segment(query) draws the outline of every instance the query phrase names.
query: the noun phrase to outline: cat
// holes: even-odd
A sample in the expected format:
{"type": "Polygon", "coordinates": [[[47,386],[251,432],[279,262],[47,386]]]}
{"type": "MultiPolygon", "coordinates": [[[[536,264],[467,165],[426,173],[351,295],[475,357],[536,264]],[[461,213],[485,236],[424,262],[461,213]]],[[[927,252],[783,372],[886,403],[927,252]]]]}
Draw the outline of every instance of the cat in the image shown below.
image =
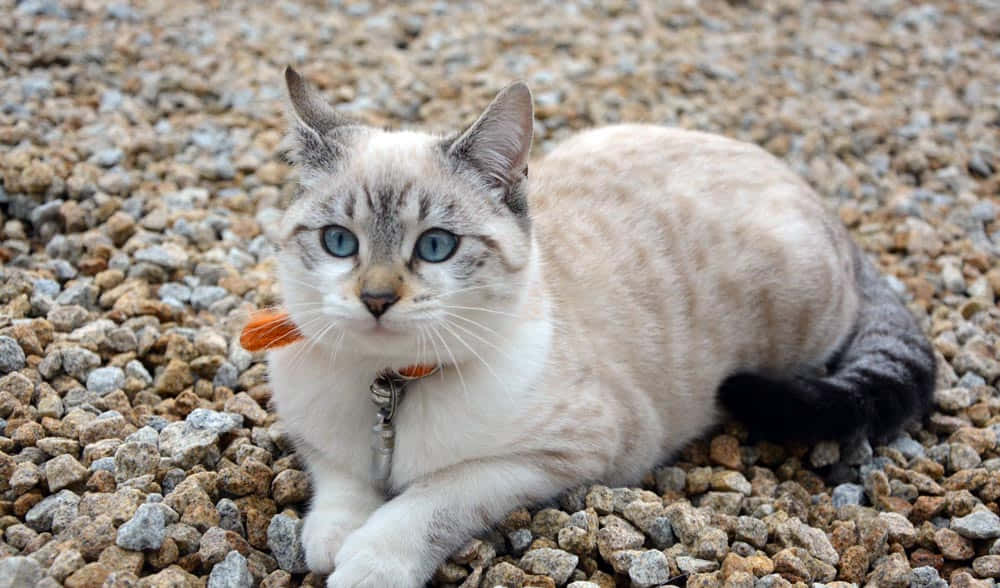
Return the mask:
{"type": "Polygon", "coordinates": [[[809,186],[775,158],[753,145],[705,133],[648,125],[616,125],[580,132],[528,167],[534,121],[531,93],[520,81],[503,89],[470,128],[451,136],[370,128],[342,117],[291,67],[285,71],[292,120],[284,148],[299,174],[299,194],[281,220],[277,273],[285,304],[304,340],[268,353],[274,405],[311,476],[315,492],[302,531],[306,562],[316,573],[329,573],[328,587],[421,587],[448,555],[516,507],[545,500],[586,482],[629,485],[731,414],[773,437],[812,439],[886,435],[927,412],[935,381],[935,354],[917,322],[809,186]],[[437,373],[410,382],[394,416],[396,443],[385,493],[368,479],[375,412],[368,390],[383,369],[435,365],[437,373]]]}

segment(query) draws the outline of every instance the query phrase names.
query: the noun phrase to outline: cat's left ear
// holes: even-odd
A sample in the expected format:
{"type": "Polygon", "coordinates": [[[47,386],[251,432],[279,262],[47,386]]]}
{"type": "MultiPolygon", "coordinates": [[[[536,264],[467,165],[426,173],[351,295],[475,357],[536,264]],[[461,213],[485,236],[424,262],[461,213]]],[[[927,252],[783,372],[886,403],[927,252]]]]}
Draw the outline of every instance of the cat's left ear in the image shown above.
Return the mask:
{"type": "Polygon", "coordinates": [[[343,149],[335,135],[338,129],[354,124],[340,114],[297,72],[289,66],[285,70],[285,78],[291,109],[291,127],[283,145],[288,156],[294,163],[315,168],[326,168],[335,163],[343,149]]]}
{"type": "Polygon", "coordinates": [[[526,84],[518,81],[501,90],[477,121],[450,145],[448,152],[449,156],[469,164],[495,186],[508,188],[522,180],[526,174],[526,167],[532,141],[533,125],[533,115],[532,96],[526,84]]]}

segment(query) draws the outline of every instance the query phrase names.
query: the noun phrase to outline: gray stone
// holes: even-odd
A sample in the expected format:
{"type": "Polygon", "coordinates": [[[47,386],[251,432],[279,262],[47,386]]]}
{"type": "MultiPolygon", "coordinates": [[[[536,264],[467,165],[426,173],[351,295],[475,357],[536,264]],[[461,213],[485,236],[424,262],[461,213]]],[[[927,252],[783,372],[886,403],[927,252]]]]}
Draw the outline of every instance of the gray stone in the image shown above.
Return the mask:
{"type": "Polygon", "coordinates": [[[246,536],[245,530],[238,507],[231,499],[223,498],[216,505],[216,509],[220,516],[219,527],[226,530],[234,532],[244,537],[246,536]]]}
{"type": "Polygon", "coordinates": [[[628,574],[634,586],[641,588],[648,588],[666,583],[671,578],[669,563],[664,553],[658,550],[650,550],[645,552],[633,561],[628,570],[628,574]]]}
{"type": "Polygon", "coordinates": [[[202,408],[198,408],[191,412],[186,418],[186,422],[196,429],[208,430],[218,434],[224,434],[242,426],[243,422],[242,415],[226,412],[220,412],[202,408]]]}
{"type": "Polygon", "coordinates": [[[119,148],[109,148],[98,151],[94,156],[94,162],[103,167],[109,168],[114,166],[121,162],[124,156],[124,152],[119,148]]]}
{"type": "Polygon", "coordinates": [[[156,550],[160,548],[165,538],[167,525],[176,522],[178,518],[177,513],[162,503],[145,503],[140,505],[131,519],[123,524],[118,528],[116,542],[119,547],[133,551],[156,550]]]}
{"type": "Polygon", "coordinates": [[[953,518],[951,522],[951,529],[964,537],[971,539],[990,539],[1000,537],[1000,517],[990,511],[980,510],[959,518],[953,518]]]}
{"type": "Polygon", "coordinates": [[[268,547],[275,558],[280,568],[290,573],[295,574],[309,572],[305,561],[304,549],[301,543],[301,531],[302,521],[294,519],[284,514],[277,514],[271,519],[267,532],[267,541],[268,547]]]}
{"type": "Polygon", "coordinates": [[[34,558],[21,556],[11,556],[0,560],[0,588],[31,588],[42,582],[43,572],[41,565],[34,558]]]}
{"type": "Polygon", "coordinates": [[[147,425],[139,429],[125,438],[126,443],[132,442],[137,443],[147,443],[156,446],[159,438],[158,433],[153,427],[147,425]]]}
{"type": "Polygon", "coordinates": [[[130,360],[125,367],[125,373],[127,377],[137,379],[148,385],[152,383],[153,379],[142,363],[137,360],[130,360]]]}
{"type": "Polygon", "coordinates": [[[676,558],[676,565],[682,574],[689,574],[709,572],[717,570],[719,565],[717,562],[700,559],[688,556],[680,556],[676,558]]]}
{"type": "Polygon", "coordinates": [[[85,381],[89,373],[96,368],[101,365],[101,358],[95,353],[86,349],[78,347],[69,347],[62,350],[61,354],[63,371],[72,377],[80,381],[85,381]]]}
{"type": "Polygon", "coordinates": [[[25,366],[26,360],[25,353],[16,340],[11,337],[5,336],[0,336],[0,374],[4,374],[21,369],[25,366]]]}
{"type": "Polygon", "coordinates": [[[228,295],[228,291],[221,287],[217,286],[198,286],[193,291],[190,298],[192,307],[198,310],[208,309],[212,304],[222,299],[228,295]]]}
{"type": "Polygon", "coordinates": [[[511,551],[513,555],[520,555],[529,547],[533,540],[533,535],[529,528],[523,528],[511,531],[507,536],[511,551]]]}
{"type": "Polygon", "coordinates": [[[832,504],[837,508],[848,505],[861,505],[865,494],[864,487],[858,484],[848,483],[844,483],[835,487],[832,494],[832,504]]]}
{"type": "Polygon", "coordinates": [[[189,258],[187,253],[182,247],[169,243],[167,244],[154,246],[137,251],[134,255],[135,261],[143,261],[155,264],[170,269],[179,269],[186,266],[189,258]]]}
{"type": "Polygon", "coordinates": [[[88,390],[102,396],[104,396],[117,389],[121,389],[124,385],[126,378],[124,371],[118,367],[109,367],[96,368],[88,374],[86,381],[86,386],[88,390]]]}
{"type": "Polygon", "coordinates": [[[217,445],[219,439],[217,434],[211,430],[195,428],[186,422],[179,422],[168,425],[160,432],[159,441],[159,449],[162,454],[171,457],[175,463],[184,468],[190,468],[196,464],[205,462],[213,464],[218,460],[219,452],[217,445]]]}
{"type": "Polygon", "coordinates": [[[188,302],[190,299],[192,291],[189,287],[183,284],[175,282],[171,282],[161,285],[158,291],[158,294],[161,299],[171,298],[181,303],[188,302]]]}
{"type": "Polygon", "coordinates": [[[926,454],[924,447],[918,442],[907,436],[900,436],[888,446],[899,451],[908,459],[912,459],[918,457],[924,457],[926,454]]]}
{"type": "Polygon", "coordinates": [[[89,467],[89,471],[94,472],[98,470],[105,470],[114,474],[116,470],[115,459],[114,457],[104,457],[93,461],[89,467]]]}
{"type": "Polygon", "coordinates": [[[938,571],[934,567],[928,566],[924,566],[912,569],[912,576],[910,588],[947,588],[948,584],[940,576],[938,571]]]}
{"type": "Polygon", "coordinates": [[[217,369],[212,382],[213,386],[218,387],[225,387],[231,389],[235,389],[238,383],[239,371],[231,362],[225,361],[217,369]]]}
{"type": "Polygon", "coordinates": [[[230,551],[223,561],[216,563],[211,570],[207,584],[208,588],[244,588],[253,585],[253,579],[248,566],[246,558],[237,551],[230,551]]]}
{"type": "Polygon", "coordinates": [[[669,519],[665,517],[655,517],[647,527],[646,532],[655,547],[659,549],[664,549],[673,545],[676,541],[669,519]]]}
{"type": "Polygon", "coordinates": [[[57,521],[68,521],[76,518],[80,501],[80,497],[70,490],[63,490],[55,494],[46,497],[32,507],[25,515],[25,523],[37,531],[43,532],[52,530],[57,521]]]}
{"type": "Polygon", "coordinates": [[[529,551],[522,556],[518,566],[530,573],[548,575],[559,585],[565,584],[575,568],[579,560],[578,556],[559,549],[541,548],[529,551]]]}

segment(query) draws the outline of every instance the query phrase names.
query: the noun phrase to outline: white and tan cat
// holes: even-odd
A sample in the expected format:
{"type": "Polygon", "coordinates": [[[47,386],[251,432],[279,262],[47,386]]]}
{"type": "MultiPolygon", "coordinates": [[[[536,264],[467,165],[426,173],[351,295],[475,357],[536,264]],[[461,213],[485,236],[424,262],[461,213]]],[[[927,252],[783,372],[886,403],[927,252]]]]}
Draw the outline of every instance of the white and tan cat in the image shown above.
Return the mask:
{"type": "Polygon", "coordinates": [[[286,146],[300,173],[301,195],[287,211],[280,229],[279,278],[288,309],[305,340],[268,354],[275,406],[313,478],[315,495],[302,532],[308,566],[318,572],[331,572],[329,587],[421,587],[447,555],[517,506],[546,499],[584,482],[630,484],[731,412],[765,435],[815,438],[887,433],[926,411],[934,380],[934,354],[915,322],[810,188],[777,160],[755,146],[701,133],[644,125],[611,126],[578,134],[527,169],[533,122],[530,92],[521,82],[505,88],[469,130],[452,137],[373,129],[343,119],[291,69],[285,72],[295,120],[286,146]],[[368,480],[374,410],[367,390],[380,370],[416,364],[440,365],[439,373],[410,384],[394,419],[398,435],[387,498],[368,480]]]}

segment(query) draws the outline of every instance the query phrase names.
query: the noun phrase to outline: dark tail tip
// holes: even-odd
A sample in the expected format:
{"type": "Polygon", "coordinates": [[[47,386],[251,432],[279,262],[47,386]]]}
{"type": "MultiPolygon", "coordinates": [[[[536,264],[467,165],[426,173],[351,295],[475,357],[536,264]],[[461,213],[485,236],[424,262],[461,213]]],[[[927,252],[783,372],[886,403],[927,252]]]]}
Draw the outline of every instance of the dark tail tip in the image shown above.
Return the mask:
{"type": "Polygon", "coordinates": [[[915,418],[923,418],[929,412],[934,383],[933,370],[928,373],[920,370],[904,381],[860,372],[823,378],[797,378],[782,379],[751,373],[740,373],[727,378],[719,388],[719,401],[733,416],[747,424],[754,437],[778,441],[793,440],[809,442],[846,439],[862,434],[876,440],[887,440],[898,434],[903,425],[915,418]]]}

